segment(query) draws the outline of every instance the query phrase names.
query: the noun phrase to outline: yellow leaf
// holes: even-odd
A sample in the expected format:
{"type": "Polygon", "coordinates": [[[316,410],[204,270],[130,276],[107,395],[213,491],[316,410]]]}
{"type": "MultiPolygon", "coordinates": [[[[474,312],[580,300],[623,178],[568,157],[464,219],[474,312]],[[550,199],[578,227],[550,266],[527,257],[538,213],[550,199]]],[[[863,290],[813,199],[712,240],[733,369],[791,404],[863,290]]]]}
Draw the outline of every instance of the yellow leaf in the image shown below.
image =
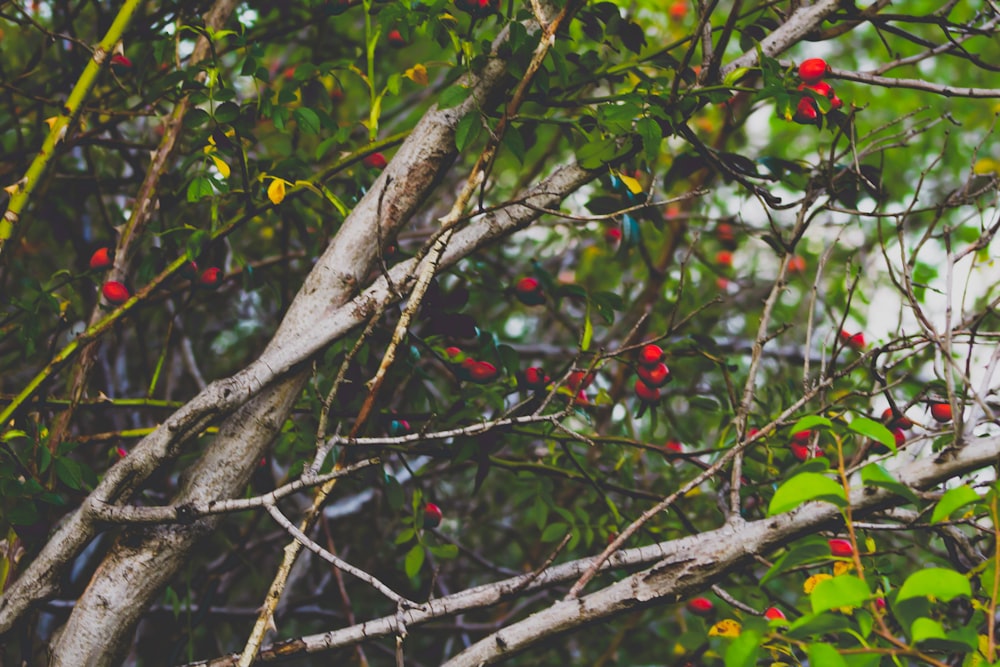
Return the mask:
{"type": "Polygon", "coordinates": [[[427,85],[429,81],[426,67],[418,63],[404,72],[404,76],[410,79],[420,85],[427,85]]]}
{"type": "Polygon", "coordinates": [[[834,576],[839,576],[853,570],[854,565],[853,562],[847,561],[839,561],[834,564],[834,576]]]}
{"type": "Polygon", "coordinates": [[[723,619],[712,626],[708,634],[710,636],[730,637],[731,638],[739,636],[741,629],[740,623],[731,619],[723,619]]]}
{"type": "Polygon", "coordinates": [[[632,194],[638,194],[642,193],[642,187],[640,183],[637,179],[620,171],[617,175],[626,186],[632,194]]]}
{"type": "MultiPolygon", "coordinates": [[[[228,178],[230,176],[231,170],[228,164],[215,154],[211,154],[210,156],[213,162],[220,173],[224,178],[228,178]]],[[[270,191],[269,194],[270,197],[270,191]]]]}
{"type": "Polygon", "coordinates": [[[820,582],[833,578],[832,575],[825,573],[819,573],[811,576],[806,580],[803,586],[803,590],[807,595],[811,593],[820,582]]]}
{"type": "Polygon", "coordinates": [[[280,204],[286,196],[286,180],[279,178],[274,178],[267,190],[267,196],[272,203],[276,205],[280,204]]]}
{"type": "Polygon", "coordinates": [[[53,116],[53,117],[46,118],[44,121],[48,126],[50,130],[54,127],[55,123],[59,120],[57,116],[53,116]]]}
{"type": "Polygon", "coordinates": [[[974,173],[978,175],[984,175],[1000,171],[1000,163],[990,158],[981,158],[974,164],[973,169],[974,173]]]}

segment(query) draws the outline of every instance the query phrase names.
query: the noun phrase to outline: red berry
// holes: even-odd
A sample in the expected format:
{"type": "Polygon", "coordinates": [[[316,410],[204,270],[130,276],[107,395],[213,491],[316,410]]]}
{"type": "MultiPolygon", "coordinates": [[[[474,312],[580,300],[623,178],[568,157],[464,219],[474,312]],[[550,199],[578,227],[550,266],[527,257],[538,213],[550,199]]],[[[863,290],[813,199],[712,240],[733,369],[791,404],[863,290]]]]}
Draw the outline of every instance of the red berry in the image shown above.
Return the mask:
{"type": "Polygon", "coordinates": [[[887,605],[885,599],[880,597],[875,600],[875,605],[877,609],[882,610],[886,609],[887,605]]]}
{"type": "Polygon", "coordinates": [[[716,254],[715,259],[715,263],[723,267],[731,267],[733,263],[733,259],[731,251],[721,251],[716,254]]]}
{"type": "Polygon", "coordinates": [[[112,262],[111,249],[107,247],[100,247],[92,255],[89,261],[89,265],[90,269],[97,270],[104,269],[112,266],[112,262]]]}
{"type": "Polygon", "coordinates": [[[589,387],[592,383],[594,379],[594,374],[581,371],[573,371],[567,378],[566,384],[573,392],[589,387]]]}
{"type": "Polygon", "coordinates": [[[802,444],[808,443],[812,436],[812,430],[804,430],[794,433],[792,436],[793,441],[797,443],[802,444]]]}
{"type": "Polygon", "coordinates": [[[826,75],[831,71],[826,61],[820,58],[812,58],[804,61],[799,65],[798,72],[800,78],[807,84],[812,84],[820,81],[826,75]]]}
{"type": "Polygon", "coordinates": [[[458,357],[462,355],[462,351],[459,347],[451,346],[444,349],[444,353],[448,360],[452,362],[457,362],[458,357]]]}
{"type": "Polygon", "coordinates": [[[769,620],[786,620],[785,614],[779,609],[775,607],[769,607],[764,613],[764,617],[769,620]]]}
{"type": "Polygon", "coordinates": [[[815,458],[822,456],[821,450],[817,449],[814,454],[807,445],[792,443],[789,446],[795,458],[803,462],[807,461],[810,457],[815,458]]]}
{"type": "Polygon", "coordinates": [[[735,248],[737,244],[735,233],[732,225],[725,223],[721,223],[716,226],[715,231],[716,238],[723,247],[731,250],[735,248]]]}
{"type": "Polygon", "coordinates": [[[788,271],[792,273],[804,273],[806,269],[806,260],[800,256],[796,255],[788,258],[787,267],[788,271]]]}
{"type": "Polygon", "coordinates": [[[668,10],[668,15],[671,20],[680,21],[686,17],[688,10],[688,6],[686,2],[682,0],[678,0],[671,5],[668,10]]]}
{"type": "Polygon", "coordinates": [[[121,54],[114,54],[111,59],[110,63],[112,69],[116,75],[121,76],[128,72],[128,71],[132,66],[132,62],[125,56],[121,54]]]}
{"type": "Polygon", "coordinates": [[[524,386],[529,389],[539,390],[544,388],[550,380],[549,376],[545,375],[544,370],[540,367],[529,367],[524,372],[523,376],[524,382],[524,386]]]}
{"type": "Polygon", "coordinates": [[[107,301],[112,304],[121,304],[125,302],[130,298],[130,294],[125,285],[117,281],[107,281],[102,287],[102,294],[107,301]]]}
{"type": "Polygon", "coordinates": [[[488,383],[496,379],[499,375],[499,371],[491,362],[467,360],[466,361],[473,361],[468,366],[469,377],[471,381],[482,384],[488,383]]]}
{"type": "Polygon", "coordinates": [[[835,94],[830,96],[831,106],[834,109],[839,109],[843,107],[843,101],[838,97],[835,94]]]}
{"type": "Polygon", "coordinates": [[[951,421],[953,417],[951,406],[949,403],[939,403],[941,402],[931,404],[930,411],[933,418],[940,423],[945,423],[951,421]]]}
{"type": "Polygon", "coordinates": [[[651,387],[644,383],[641,379],[637,379],[634,386],[635,392],[639,399],[647,403],[655,403],[660,400],[661,396],[659,388],[651,387]]]}
{"type": "Polygon", "coordinates": [[[604,232],[604,239],[610,244],[616,244],[621,240],[622,236],[622,232],[620,228],[616,227],[607,227],[604,232]]]}
{"type": "Polygon", "coordinates": [[[199,273],[197,264],[193,261],[188,261],[180,267],[180,275],[186,279],[190,280],[194,280],[198,277],[199,273]]]}
{"type": "Polygon", "coordinates": [[[832,555],[836,557],[848,557],[852,556],[854,552],[851,544],[848,540],[840,539],[831,539],[827,541],[832,555]]]}
{"type": "Polygon", "coordinates": [[[128,452],[125,448],[120,445],[116,447],[115,451],[119,458],[123,458],[127,456],[128,452]]]}
{"type": "Polygon", "coordinates": [[[682,453],[683,449],[682,443],[678,441],[674,440],[669,440],[664,446],[665,450],[676,453],[682,453]]]}
{"type": "Polygon", "coordinates": [[[846,345],[856,350],[861,351],[866,347],[866,342],[863,333],[859,333],[851,334],[844,330],[841,330],[840,337],[846,345]]]}
{"type": "Polygon", "coordinates": [[[383,169],[387,166],[387,161],[383,154],[378,152],[367,155],[363,158],[362,163],[366,168],[383,169]]]}
{"type": "Polygon", "coordinates": [[[913,427],[913,422],[904,415],[897,415],[890,406],[882,412],[882,420],[887,424],[890,429],[899,429],[908,430],[913,427]]]}
{"type": "Polygon", "coordinates": [[[407,42],[402,36],[399,30],[393,28],[387,35],[387,39],[391,46],[398,48],[406,46],[407,42]]]}
{"type": "Polygon", "coordinates": [[[209,267],[202,272],[199,277],[199,284],[204,287],[213,288],[218,287],[221,283],[223,275],[222,270],[217,267],[209,267]]]}
{"type": "Polygon", "coordinates": [[[443,514],[440,508],[434,503],[427,503],[424,508],[424,515],[423,524],[424,528],[434,528],[440,525],[443,517],[443,514]]]}
{"type": "Polygon", "coordinates": [[[896,428],[892,431],[897,448],[903,445],[906,441],[906,436],[901,428],[896,428]]]}
{"type": "Polygon", "coordinates": [[[811,90],[824,97],[831,98],[835,95],[831,85],[822,81],[812,84],[803,83],[798,86],[799,91],[811,90]]]}
{"type": "Polygon", "coordinates": [[[537,279],[530,277],[524,277],[517,282],[514,289],[515,295],[523,304],[531,306],[544,304],[545,300],[544,292],[540,283],[537,279]]]}
{"type": "Polygon", "coordinates": [[[804,96],[798,103],[793,117],[793,121],[800,124],[817,124],[819,117],[819,112],[816,103],[813,99],[804,96]]]}
{"type": "Polygon", "coordinates": [[[687,602],[686,607],[688,611],[695,615],[704,617],[709,615],[714,611],[714,606],[712,602],[706,598],[702,597],[698,597],[690,600],[687,602]]]}
{"type": "Polygon", "coordinates": [[[664,357],[664,351],[660,346],[653,344],[646,344],[640,350],[638,356],[638,362],[646,367],[654,366],[662,361],[664,357]]]}
{"type": "Polygon", "coordinates": [[[654,366],[641,366],[637,367],[636,372],[640,379],[647,385],[651,387],[661,387],[671,380],[671,374],[667,366],[662,362],[654,366]]]}
{"type": "Polygon", "coordinates": [[[585,391],[581,389],[577,394],[574,400],[574,404],[583,406],[589,405],[589,399],[585,391]]]}

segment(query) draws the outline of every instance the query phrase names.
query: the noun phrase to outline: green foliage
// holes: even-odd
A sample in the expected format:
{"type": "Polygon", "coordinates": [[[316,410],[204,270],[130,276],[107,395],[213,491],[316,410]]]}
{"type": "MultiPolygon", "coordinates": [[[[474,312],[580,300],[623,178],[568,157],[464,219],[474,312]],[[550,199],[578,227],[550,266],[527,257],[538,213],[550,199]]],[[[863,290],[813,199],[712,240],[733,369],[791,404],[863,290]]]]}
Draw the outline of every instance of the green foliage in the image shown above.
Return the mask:
{"type": "MultiPolygon", "coordinates": [[[[202,25],[203,3],[153,5],[124,36],[130,70],[101,69],[81,124],[63,138],[0,259],[0,410],[4,410],[0,462],[0,590],[17,576],[67,510],[76,508],[119,457],[211,381],[233,375],[263,353],[314,265],[362,198],[385,190],[397,147],[431,109],[444,110],[452,125],[403,170],[425,174],[427,154],[446,155],[447,169],[430,174],[421,210],[387,235],[400,202],[384,197],[363,241],[377,259],[319,280],[349,286],[351,299],[406,260],[423,256],[485,146],[498,145],[461,220],[461,234],[484,229],[530,206],[539,217],[439,270],[405,332],[367,419],[358,420],[407,300],[396,282],[386,311],[309,359],[310,381],[289,415],[247,415],[282,428],[246,485],[247,496],[260,496],[305,474],[377,454],[383,465],[339,482],[330,501],[341,512],[310,536],[411,600],[437,598],[556,562],[592,557],[654,504],[678,492],[670,508],[646,518],[624,549],[793,513],[806,502],[823,501],[832,519],[726,572],[717,582],[740,606],[718,602],[717,617],[703,620],[674,607],[609,619],[600,632],[576,632],[531,655],[530,664],[754,664],[873,665],[898,661],[983,664],[998,657],[983,638],[996,593],[995,491],[982,496],[974,477],[932,489],[913,489],[898,468],[994,432],[981,389],[997,339],[995,257],[997,144],[991,131],[997,101],[934,93],[934,87],[990,88],[1000,53],[988,8],[915,1],[872,23],[846,3],[789,51],[766,58],[760,43],[780,28],[796,3],[723,3],[707,18],[647,0],[574,4],[520,98],[513,95],[539,47],[533,3],[505,3],[488,11],[450,2],[250,3],[217,31],[202,25]],[[800,89],[795,64],[819,54],[843,74],[827,78],[845,105],[800,89]],[[638,398],[639,345],[661,345],[669,373],[654,401],[638,398]],[[571,163],[593,171],[588,184],[540,203],[524,192],[571,163]],[[140,184],[180,102],[189,106],[150,192],[140,184]],[[99,299],[100,286],[112,277],[145,294],[127,314],[99,299]],[[847,502],[876,488],[902,513],[856,515],[847,502]],[[880,415],[888,403],[917,423],[901,444],[880,415]],[[923,405],[941,397],[966,411],[950,425],[933,422],[923,405]],[[506,67],[495,94],[481,96],[470,82],[501,59],[506,67]],[[848,529],[861,554],[833,559],[827,539],[848,529]],[[113,273],[87,267],[94,248],[122,250],[113,273]],[[525,276],[537,279],[544,298],[528,306],[512,288],[525,276]],[[815,125],[791,121],[804,95],[819,109],[815,125]],[[425,529],[422,508],[431,499],[445,510],[442,526],[425,529]],[[213,266],[227,278],[216,291],[199,287],[199,275],[213,266]],[[768,625],[756,615],[773,604],[785,610],[789,623],[768,625]],[[927,81],[923,87],[880,85],[872,73],[927,81]],[[212,37],[203,61],[188,58],[200,34],[212,37]],[[332,433],[357,439],[314,456],[332,433]],[[529,387],[524,372],[536,366],[550,379],[529,387]],[[715,623],[736,619],[741,627],[728,637],[715,623]],[[128,227],[137,210],[153,212],[142,226],[128,227]],[[726,70],[743,53],[760,62],[726,70]],[[399,29],[405,45],[390,47],[389,31],[399,29]],[[754,427],[769,433],[747,445],[754,427]]],[[[0,102],[0,185],[14,187],[36,155],[103,26],[112,18],[101,2],[75,8],[40,1],[0,17],[5,97],[0,102]]],[[[246,511],[227,516],[163,594],[174,661],[241,649],[246,624],[212,610],[259,607],[281,555],[267,519],[246,511]]],[[[281,637],[329,631],[328,617],[310,612],[317,599],[362,621],[397,611],[368,586],[311,572],[287,591],[281,637]]],[[[408,628],[406,658],[434,665],[481,628],[516,621],[563,596],[554,589],[517,595],[503,611],[477,610],[454,627],[408,628]]],[[[213,446],[221,416],[171,454],[126,502],[166,505],[186,483],[186,467],[213,446]]],[[[140,637],[138,660],[158,664],[165,654],[140,637]]],[[[309,504],[303,491],[280,505],[292,515],[309,504]]],[[[614,570],[597,577],[586,593],[628,575],[614,570]]]]}

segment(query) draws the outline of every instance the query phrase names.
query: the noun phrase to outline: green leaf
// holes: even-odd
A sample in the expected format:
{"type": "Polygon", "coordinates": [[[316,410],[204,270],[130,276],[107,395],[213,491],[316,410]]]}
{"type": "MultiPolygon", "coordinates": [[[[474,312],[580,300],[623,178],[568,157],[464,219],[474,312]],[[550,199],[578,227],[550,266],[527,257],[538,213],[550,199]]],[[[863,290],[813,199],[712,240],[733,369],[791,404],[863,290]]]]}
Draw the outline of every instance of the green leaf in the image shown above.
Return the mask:
{"type": "Polygon", "coordinates": [[[853,625],[848,618],[840,614],[825,613],[808,614],[793,622],[785,634],[794,639],[803,639],[849,630],[853,625]]]}
{"type": "Polygon", "coordinates": [[[507,150],[517,159],[519,163],[523,164],[526,152],[524,141],[519,128],[515,126],[509,126],[503,136],[501,144],[507,150]]]}
{"type": "Polygon", "coordinates": [[[946,520],[957,510],[963,507],[979,502],[981,498],[972,488],[966,485],[947,490],[938,502],[931,516],[931,523],[935,523],[946,520]]]}
{"type": "Polygon", "coordinates": [[[577,158],[583,168],[588,169],[595,169],[600,167],[601,165],[614,159],[616,155],[616,149],[617,139],[613,136],[599,140],[588,142],[577,151],[577,158]]]}
{"type": "Polygon", "coordinates": [[[399,545],[407,543],[415,537],[415,530],[412,528],[407,528],[400,532],[395,539],[395,544],[399,545]]]}
{"type": "Polygon", "coordinates": [[[931,568],[918,571],[908,577],[898,592],[896,599],[896,603],[911,598],[925,596],[946,602],[960,596],[971,597],[971,586],[968,578],[953,570],[945,568],[931,568]]]}
{"type": "Polygon", "coordinates": [[[861,474],[862,482],[866,485],[884,488],[895,494],[905,498],[914,504],[919,506],[920,502],[919,499],[910,487],[897,481],[883,466],[875,463],[871,463],[863,468],[861,474]]]}
{"type": "Polygon", "coordinates": [[[921,617],[912,622],[910,633],[913,642],[918,643],[927,639],[946,639],[945,631],[940,623],[929,618],[921,617]]]}
{"type": "Polygon", "coordinates": [[[197,259],[206,243],[210,240],[210,234],[205,230],[195,230],[185,242],[185,250],[187,258],[192,261],[197,259]]]}
{"type": "Polygon", "coordinates": [[[444,89],[438,99],[438,108],[443,110],[452,108],[464,102],[471,92],[470,88],[459,85],[454,85],[444,89]]]}
{"type": "Polygon", "coordinates": [[[827,418],[816,415],[809,415],[798,420],[792,427],[791,432],[796,433],[800,431],[812,429],[817,426],[824,426],[829,428],[833,426],[832,422],[827,418]]]}
{"type": "Polygon", "coordinates": [[[723,85],[727,87],[732,87],[751,70],[745,67],[740,67],[728,73],[724,78],[723,85]]]}
{"type": "Polygon", "coordinates": [[[481,129],[482,125],[478,111],[472,111],[461,118],[456,127],[455,136],[456,149],[461,152],[477,138],[481,129]]]}
{"type": "Polygon", "coordinates": [[[80,490],[83,486],[82,472],[79,464],[71,459],[65,458],[59,458],[55,460],[54,469],[57,476],[66,486],[74,490],[80,490]]]}
{"type": "Polygon", "coordinates": [[[214,192],[211,179],[203,176],[200,176],[193,179],[189,185],[187,191],[187,202],[196,202],[202,198],[212,196],[214,192]]]}
{"type": "Polygon", "coordinates": [[[649,117],[644,117],[636,120],[636,129],[641,139],[646,158],[650,163],[654,163],[658,157],[663,136],[662,128],[655,120],[649,117]]]}
{"type": "MultiPolygon", "coordinates": [[[[854,576],[844,575],[820,582],[811,593],[810,597],[812,612],[817,613],[843,607],[859,607],[872,596],[866,583],[854,576]]],[[[820,662],[815,664],[828,664],[820,662]]]]}
{"type": "Polygon", "coordinates": [[[586,353],[589,350],[593,336],[593,326],[591,318],[591,305],[588,298],[584,321],[584,327],[581,340],[581,350],[586,353]]]}
{"type": "Polygon", "coordinates": [[[425,553],[422,545],[418,543],[413,546],[406,554],[404,567],[406,575],[411,578],[415,577],[419,572],[423,565],[425,558],[425,553]]]}
{"type": "Polygon", "coordinates": [[[319,117],[313,110],[306,107],[299,107],[293,114],[297,122],[300,129],[307,134],[315,134],[319,132],[321,128],[321,122],[319,117]]]}
{"type": "Polygon", "coordinates": [[[757,662],[759,650],[762,638],[759,633],[752,631],[744,631],[730,643],[725,653],[725,667],[753,667],[757,662]]]}
{"type": "Polygon", "coordinates": [[[569,527],[566,523],[558,522],[547,526],[541,537],[541,542],[553,542],[563,538],[569,530],[569,527]]]}
{"type": "Polygon", "coordinates": [[[819,473],[805,472],[796,475],[785,482],[779,487],[772,498],[768,511],[769,516],[791,510],[808,501],[819,500],[830,502],[840,507],[846,506],[846,497],[843,487],[837,482],[819,473]]]}
{"type": "Polygon", "coordinates": [[[857,417],[849,425],[850,430],[877,441],[889,448],[895,453],[897,450],[895,438],[886,426],[881,423],[865,417],[857,417]]]}
{"type": "Polygon", "coordinates": [[[832,645],[825,643],[813,643],[808,646],[807,652],[809,657],[809,663],[812,665],[827,667],[847,667],[847,664],[843,658],[832,645]]]}
{"type": "Polygon", "coordinates": [[[444,544],[430,547],[430,551],[439,558],[444,559],[452,559],[456,558],[459,552],[458,547],[453,544],[444,544]]]}

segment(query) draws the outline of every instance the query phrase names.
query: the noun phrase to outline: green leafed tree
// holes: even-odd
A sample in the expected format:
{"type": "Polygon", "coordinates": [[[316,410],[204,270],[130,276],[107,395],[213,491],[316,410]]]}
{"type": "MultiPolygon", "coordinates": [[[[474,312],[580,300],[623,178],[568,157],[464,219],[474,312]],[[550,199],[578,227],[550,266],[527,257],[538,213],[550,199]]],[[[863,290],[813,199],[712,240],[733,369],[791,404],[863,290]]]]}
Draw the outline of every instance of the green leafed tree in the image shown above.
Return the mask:
{"type": "Polygon", "coordinates": [[[997,665],[1000,585],[998,246],[1000,6],[987,2],[788,1],[352,0],[79,3],[0,1],[0,602],[0,662],[23,665],[487,665],[997,665]]]}

